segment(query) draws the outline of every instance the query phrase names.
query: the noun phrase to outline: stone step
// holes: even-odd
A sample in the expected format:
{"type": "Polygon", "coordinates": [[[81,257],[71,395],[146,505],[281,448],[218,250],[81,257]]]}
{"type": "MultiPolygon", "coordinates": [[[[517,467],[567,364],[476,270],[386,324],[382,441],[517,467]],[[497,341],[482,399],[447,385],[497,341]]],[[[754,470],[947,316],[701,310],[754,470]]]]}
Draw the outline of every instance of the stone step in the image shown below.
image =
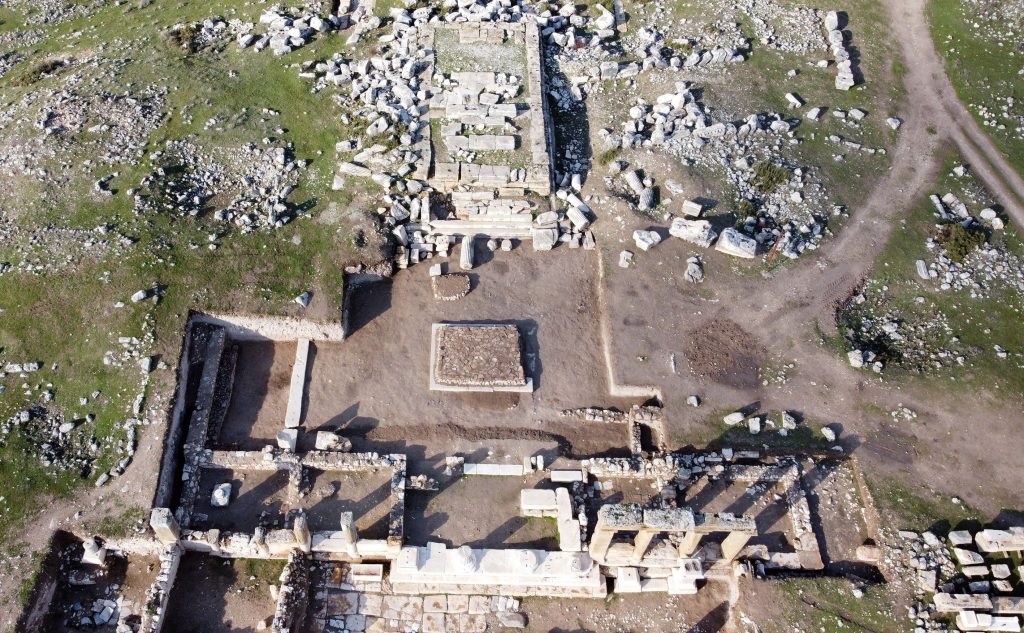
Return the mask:
{"type": "Polygon", "coordinates": [[[465,220],[435,220],[430,223],[431,234],[455,236],[474,235],[488,236],[494,238],[511,238],[526,239],[531,238],[532,216],[524,214],[520,216],[477,216],[481,219],[465,220]]]}

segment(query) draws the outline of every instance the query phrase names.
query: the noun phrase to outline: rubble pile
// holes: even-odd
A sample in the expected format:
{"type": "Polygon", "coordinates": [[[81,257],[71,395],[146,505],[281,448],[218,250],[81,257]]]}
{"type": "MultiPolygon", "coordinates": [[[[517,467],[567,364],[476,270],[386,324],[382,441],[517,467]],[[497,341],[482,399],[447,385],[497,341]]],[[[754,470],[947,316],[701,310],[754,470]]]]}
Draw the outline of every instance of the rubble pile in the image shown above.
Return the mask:
{"type": "Polygon", "coordinates": [[[17,433],[26,446],[25,453],[37,460],[42,466],[55,471],[69,471],[87,475],[92,472],[95,462],[102,450],[101,443],[91,430],[96,417],[92,414],[68,420],[60,413],[37,405],[19,412],[0,425],[0,446],[6,446],[13,434],[17,433]]]}
{"type": "Polygon", "coordinates": [[[136,214],[167,213],[184,216],[198,216],[214,196],[231,192],[235,193],[230,201],[212,214],[215,220],[235,224],[245,232],[264,227],[279,227],[291,220],[297,211],[285,202],[295,189],[300,171],[307,166],[308,161],[294,159],[290,144],[284,147],[265,138],[261,144],[249,143],[236,150],[217,149],[204,150],[190,140],[168,141],[164,149],[151,153],[149,158],[157,167],[141,181],[139,188],[127,192],[134,197],[136,214]]]}
{"type": "Polygon", "coordinates": [[[899,570],[899,577],[910,580],[916,602],[908,608],[908,615],[914,624],[916,632],[960,630],[989,630],[1014,631],[1020,629],[1021,598],[1014,595],[1014,574],[1021,574],[1021,568],[1013,568],[1009,555],[1018,554],[1024,549],[1024,527],[1006,529],[953,530],[944,538],[930,532],[899,531],[899,538],[893,545],[889,561],[899,570]],[[951,620],[956,629],[948,626],[951,620]]]}
{"type": "Polygon", "coordinates": [[[296,8],[285,9],[275,6],[266,10],[259,18],[259,25],[266,27],[266,32],[259,34],[253,32],[251,28],[240,29],[236,36],[237,44],[243,48],[251,47],[256,51],[261,51],[269,47],[275,56],[281,56],[308,44],[316,34],[345,29],[349,26],[348,16],[332,16],[323,17],[314,13],[296,8]]]}
{"type": "Polygon", "coordinates": [[[820,36],[823,20],[819,10],[810,7],[798,6],[785,6],[773,0],[746,0],[739,3],[740,9],[748,15],[758,38],[759,45],[784,52],[808,54],[826,50],[820,36]]]}
{"type": "Polygon", "coordinates": [[[25,16],[24,23],[32,25],[38,25],[55,26],[70,20],[88,17],[106,5],[105,0],[92,0],[84,2],[77,2],[70,0],[7,0],[4,5],[25,16]]]}
{"type": "Polygon", "coordinates": [[[886,365],[893,365],[913,371],[924,372],[964,365],[972,353],[957,337],[950,324],[949,317],[935,306],[923,310],[928,318],[919,318],[916,314],[908,318],[900,308],[892,305],[888,300],[888,287],[880,281],[868,280],[859,293],[852,296],[839,310],[841,330],[852,349],[847,356],[852,367],[870,367],[879,374],[886,365]]]}
{"type": "MultiPolygon", "coordinates": [[[[764,252],[772,248],[788,258],[797,258],[804,250],[817,248],[825,232],[825,219],[813,210],[825,204],[825,189],[812,181],[808,172],[799,166],[788,170],[788,179],[767,192],[761,188],[755,167],[765,161],[754,161],[758,155],[772,156],[776,147],[788,136],[793,124],[781,115],[753,114],[738,123],[715,121],[707,108],[696,96],[697,87],[689,82],[677,82],[675,93],[662,94],[653,105],[639,102],[629,109],[629,119],[623,122],[621,131],[606,128],[599,131],[607,150],[635,147],[664,147],[689,165],[699,164],[712,169],[724,169],[727,177],[741,198],[747,200],[752,213],[743,219],[743,233],[754,238],[764,252]]],[[[715,239],[708,231],[694,226],[695,243],[710,243],[715,239]]],[[[644,193],[627,176],[627,182],[637,195],[644,193]]],[[[679,226],[678,231],[685,233],[689,227],[679,226]]]]}
{"type": "MultiPolygon", "coordinates": [[[[935,254],[931,263],[920,259],[916,264],[917,274],[920,279],[937,281],[940,290],[969,291],[971,298],[979,299],[990,297],[993,291],[1009,290],[1024,294],[1024,261],[1017,255],[989,241],[968,253],[959,263],[951,258],[947,245],[943,240],[929,237],[926,242],[927,249],[935,254]]],[[[952,191],[940,196],[930,195],[934,216],[938,221],[936,231],[949,231],[958,225],[977,234],[983,234],[1004,230],[1004,221],[994,209],[986,206],[974,215],[963,200],[952,191]]],[[[959,166],[953,170],[956,176],[967,176],[966,168],[959,166]]],[[[968,188],[964,196],[977,199],[981,196],[968,188]]]]}
{"type": "Polygon", "coordinates": [[[6,53],[0,54],[0,79],[20,62],[24,59],[25,56],[16,51],[10,51],[6,53]]]}

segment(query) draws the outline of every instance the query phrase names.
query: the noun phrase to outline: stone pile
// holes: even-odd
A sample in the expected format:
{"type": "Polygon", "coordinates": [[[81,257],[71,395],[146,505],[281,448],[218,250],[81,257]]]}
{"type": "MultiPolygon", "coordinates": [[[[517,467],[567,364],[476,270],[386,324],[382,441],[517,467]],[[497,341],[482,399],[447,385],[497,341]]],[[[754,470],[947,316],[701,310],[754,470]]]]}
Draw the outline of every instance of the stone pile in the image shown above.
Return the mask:
{"type": "Polygon", "coordinates": [[[261,51],[269,47],[275,56],[281,56],[308,44],[316,34],[345,29],[348,25],[348,17],[334,15],[322,17],[314,13],[300,11],[294,8],[287,10],[275,6],[265,11],[259,18],[259,24],[266,27],[266,32],[262,34],[253,33],[250,27],[237,34],[237,42],[240,48],[252,47],[255,51],[261,51]]]}
{"type": "Polygon", "coordinates": [[[837,75],[835,79],[835,88],[842,90],[848,90],[857,84],[849,52],[847,48],[844,32],[840,28],[840,15],[835,11],[831,11],[826,14],[824,22],[828,42],[835,60],[837,69],[837,75]]]}
{"type": "Polygon", "coordinates": [[[821,38],[822,18],[819,10],[811,7],[779,3],[774,0],[740,0],[739,7],[748,17],[754,29],[759,45],[784,52],[806,54],[825,50],[821,38]]]}
{"type": "Polygon", "coordinates": [[[964,366],[971,351],[954,334],[948,316],[936,306],[929,310],[926,304],[927,319],[908,318],[900,308],[892,306],[887,300],[888,289],[881,281],[869,280],[860,291],[845,302],[839,311],[839,320],[844,336],[852,348],[847,360],[854,366],[869,366],[880,372],[883,366],[895,364],[903,368],[918,371],[930,371],[951,367],[964,366]]]}
{"type": "MultiPolygon", "coordinates": [[[[143,178],[138,189],[128,190],[134,200],[136,213],[140,215],[168,213],[184,216],[198,216],[211,199],[221,193],[234,192],[233,196],[225,206],[211,214],[214,220],[232,224],[247,232],[260,228],[283,226],[294,217],[296,210],[287,203],[287,199],[296,187],[300,171],[308,165],[308,161],[294,159],[290,146],[274,145],[266,138],[262,144],[249,143],[236,150],[205,150],[189,140],[168,141],[164,149],[153,152],[149,157],[156,168],[143,178]]],[[[217,234],[212,234],[208,248],[216,248],[217,234]]]]}
{"type": "Polygon", "coordinates": [[[892,545],[895,555],[889,558],[900,570],[900,576],[909,580],[917,602],[907,610],[917,632],[951,631],[946,622],[952,619],[958,630],[1020,630],[1022,606],[1021,598],[1013,596],[1013,574],[1020,575],[1023,571],[999,562],[1007,555],[1024,550],[1024,529],[1018,527],[1006,530],[986,529],[973,533],[969,530],[953,530],[944,539],[931,532],[900,531],[898,540],[892,545]]]}

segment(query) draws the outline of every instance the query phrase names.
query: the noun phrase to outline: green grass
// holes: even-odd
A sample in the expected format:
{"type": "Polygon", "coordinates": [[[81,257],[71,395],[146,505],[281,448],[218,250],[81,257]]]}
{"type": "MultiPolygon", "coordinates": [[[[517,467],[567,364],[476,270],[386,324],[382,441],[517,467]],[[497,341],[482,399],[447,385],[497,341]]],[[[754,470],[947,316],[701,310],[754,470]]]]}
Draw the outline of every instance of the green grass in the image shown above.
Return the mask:
{"type": "MultiPolygon", "coordinates": [[[[791,625],[799,625],[802,630],[811,630],[823,633],[848,633],[852,631],[863,631],[871,633],[900,633],[910,630],[911,620],[896,613],[897,606],[893,597],[884,585],[874,585],[863,588],[864,594],[860,598],[853,596],[851,581],[841,578],[792,578],[779,581],[777,585],[786,602],[785,617],[791,625]]],[[[785,630],[775,624],[775,630],[785,630]]]]}
{"type": "Polygon", "coordinates": [[[141,506],[133,506],[124,509],[120,514],[108,514],[96,525],[87,525],[86,529],[96,534],[113,538],[133,536],[141,528],[145,528],[148,521],[149,509],[141,506]]]}
{"type": "Polygon", "coordinates": [[[286,563],[282,560],[264,559],[236,559],[232,563],[239,574],[243,575],[246,579],[250,578],[254,578],[257,583],[268,585],[273,584],[278,584],[280,580],[280,576],[286,563]]]}
{"type": "Polygon", "coordinates": [[[1016,118],[1024,115],[1020,98],[1024,91],[1024,78],[1018,72],[1022,62],[1017,44],[1019,38],[1015,34],[1006,41],[1009,45],[1000,46],[998,41],[993,41],[979,35],[972,26],[976,22],[985,28],[994,24],[1004,29],[1020,25],[1007,22],[1005,26],[995,18],[995,10],[989,18],[982,15],[981,6],[956,0],[931,0],[928,6],[928,14],[932,36],[939,54],[944,57],[947,73],[960,99],[1017,171],[1024,174],[1024,141],[1008,123],[1006,131],[985,125],[985,119],[972,104],[984,105],[994,112],[999,110],[995,99],[1016,96],[1016,104],[1009,110],[1016,118]]]}
{"type": "MultiPolygon", "coordinates": [[[[103,364],[104,353],[119,350],[118,336],[153,338],[143,351],[176,363],[184,322],[190,309],[301,314],[291,298],[308,289],[339,307],[342,266],[355,260],[378,261],[377,240],[356,240],[353,235],[377,233],[376,223],[358,206],[352,206],[358,189],[331,191],[336,141],[353,137],[353,124],[345,124],[329,90],[312,95],[311,83],[298,77],[297,63],[347,50],[344,36],[323,35],[304,48],[278,59],[268,51],[239,50],[235,44],[189,53],[160,39],[159,33],[175,23],[201,20],[214,15],[256,21],[264,6],[232,0],[215,5],[195,1],[101,6],[94,15],[42,28],[44,40],[21,51],[27,58],[0,81],[0,103],[17,103],[29,92],[58,88],[72,72],[88,78],[75,89],[86,95],[101,91],[137,94],[150,84],[168,85],[163,124],[150,136],[139,164],[99,165],[65,183],[56,178],[41,185],[14,182],[14,193],[4,206],[18,210],[17,222],[24,228],[58,227],[90,230],[107,223],[133,242],[109,253],[89,254],[56,272],[35,275],[10,272],[0,279],[0,362],[40,361],[45,367],[26,381],[14,375],[0,380],[7,390],[0,396],[0,421],[8,419],[51,388],[55,396],[48,406],[66,415],[92,413],[98,417],[85,431],[95,436],[101,448],[91,472],[53,472],[40,466],[33,448],[20,433],[11,433],[0,450],[0,476],[5,481],[0,516],[0,544],[40,508],[42,499],[64,499],[90,484],[119,458],[112,446],[125,438],[114,426],[129,417],[143,377],[134,359],[119,367],[103,364]],[[298,190],[288,199],[303,215],[282,228],[243,235],[234,227],[201,217],[135,216],[131,199],[123,193],[155,168],[147,155],[171,140],[187,139],[206,150],[230,154],[265,137],[293,145],[295,158],[313,161],[298,177],[298,190]],[[76,62],[49,75],[39,72],[54,58],[84,59],[91,55],[125,61],[112,73],[76,62]],[[95,197],[91,188],[97,177],[119,171],[111,186],[122,193],[106,198],[95,197]],[[128,303],[130,294],[157,283],[164,289],[159,302],[128,303]],[[97,389],[103,396],[83,408],[77,401],[97,389]],[[218,232],[217,250],[207,249],[209,233],[218,232]],[[207,130],[203,124],[215,115],[225,122],[207,130]]],[[[45,166],[54,174],[65,174],[61,160],[77,169],[96,149],[76,145],[45,166]]],[[[21,15],[0,8],[0,32],[20,27],[21,15]]],[[[18,261],[14,243],[0,244],[0,261],[18,261]]],[[[174,380],[170,372],[158,372],[152,377],[166,385],[174,380]]],[[[49,256],[48,246],[32,246],[39,256],[49,256]]]]}
{"type": "MultiPolygon", "coordinates": [[[[927,323],[939,312],[947,317],[954,336],[961,340],[957,347],[966,353],[966,365],[924,371],[916,367],[889,366],[882,374],[886,379],[894,381],[911,381],[921,386],[945,390],[951,387],[1019,397],[1024,391],[1024,368],[1014,359],[999,359],[993,351],[994,342],[1011,351],[1024,350],[1024,331],[1019,327],[1024,309],[1024,298],[1017,291],[994,289],[988,298],[972,299],[967,291],[941,291],[936,281],[922,282],[915,273],[915,260],[931,261],[934,256],[925,245],[927,236],[936,234],[936,221],[930,201],[924,197],[893,233],[889,242],[876,259],[872,276],[884,290],[882,294],[884,305],[898,308],[903,319],[912,323],[927,323]]],[[[949,175],[952,167],[961,162],[957,156],[949,155],[939,181],[933,190],[940,195],[951,191],[966,201],[968,192],[982,196],[980,185],[969,176],[963,179],[949,175]]],[[[1010,227],[1002,231],[992,232],[989,240],[1020,256],[1024,256],[1024,243],[1010,227]]],[[[850,343],[843,342],[835,346],[844,355],[850,348],[850,343]]],[[[971,203],[968,208],[976,214],[983,205],[971,203]]]]}
{"type": "Polygon", "coordinates": [[[979,521],[980,514],[962,501],[958,504],[953,502],[951,498],[907,481],[888,478],[877,479],[868,478],[868,487],[880,511],[892,521],[891,527],[895,529],[905,529],[918,531],[931,530],[943,535],[965,521],[979,521]]]}

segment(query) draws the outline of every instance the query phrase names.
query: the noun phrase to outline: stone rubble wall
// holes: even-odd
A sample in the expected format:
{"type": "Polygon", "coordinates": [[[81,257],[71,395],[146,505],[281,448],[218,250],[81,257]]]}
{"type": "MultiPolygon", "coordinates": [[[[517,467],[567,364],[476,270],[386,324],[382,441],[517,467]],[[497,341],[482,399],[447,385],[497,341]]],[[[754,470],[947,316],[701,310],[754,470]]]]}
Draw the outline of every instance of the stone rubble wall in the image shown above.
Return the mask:
{"type": "Polygon", "coordinates": [[[142,624],[138,630],[149,633],[161,633],[163,626],[167,605],[176,577],[183,551],[179,545],[175,544],[160,555],[160,569],[156,579],[147,592],[145,607],[142,617],[142,624]]]}
{"type": "Polygon", "coordinates": [[[271,626],[272,633],[292,633],[297,631],[303,620],[309,602],[310,586],[310,569],[308,558],[300,552],[293,550],[288,557],[288,561],[280,577],[281,584],[274,616],[271,626]]]}
{"type": "Polygon", "coordinates": [[[182,485],[180,501],[175,514],[179,523],[184,526],[189,525],[198,492],[200,470],[197,462],[209,438],[210,412],[213,407],[217,380],[220,370],[220,364],[227,340],[227,331],[223,328],[218,327],[211,330],[198,386],[193,405],[193,412],[185,434],[184,451],[184,462],[181,473],[182,485]]]}

